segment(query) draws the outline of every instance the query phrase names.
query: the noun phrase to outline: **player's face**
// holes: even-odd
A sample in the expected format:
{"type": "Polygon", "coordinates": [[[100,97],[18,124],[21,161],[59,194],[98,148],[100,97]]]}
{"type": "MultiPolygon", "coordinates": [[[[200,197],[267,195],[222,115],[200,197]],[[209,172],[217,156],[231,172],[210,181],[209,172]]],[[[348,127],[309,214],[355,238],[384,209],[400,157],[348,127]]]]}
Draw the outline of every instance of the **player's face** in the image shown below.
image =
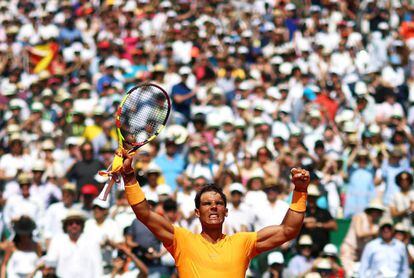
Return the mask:
{"type": "Polygon", "coordinates": [[[201,196],[200,203],[200,208],[196,210],[196,214],[199,218],[202,225],[204,226],[208,226],[212,227],[216,226],[221,227],[224,221],[228,211],[223,200],[220,195],[216,192],[206,192],[201,196]]]}

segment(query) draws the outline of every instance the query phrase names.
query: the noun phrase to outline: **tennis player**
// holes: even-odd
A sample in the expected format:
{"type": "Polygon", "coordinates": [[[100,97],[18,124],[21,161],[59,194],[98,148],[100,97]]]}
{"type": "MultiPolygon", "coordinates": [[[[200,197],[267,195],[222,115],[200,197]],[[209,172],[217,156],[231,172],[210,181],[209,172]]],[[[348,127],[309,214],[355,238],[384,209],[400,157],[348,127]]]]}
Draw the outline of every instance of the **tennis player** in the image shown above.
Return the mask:
{"type": "Polygon", "coordinates": [[[202,230],[201,234],[194,234],[183,228],[174,226],[165,218],[149,209],[145,196],[135,178],[135,174],[131,165],[132,157],[125,152],[121,173],[124,179],[126,196],[137,218],[159,239],[174,258],[179,276],[184,278],[191,277],[244,277],[250,261],[256,255],[279,246],[285,242],[295,238],[300,232],[306,208],[307,188],[310,181],[310,176],[308,171],[300,169],[291,169],[292,181],[295,186],[291,205],[281,225],[269,226],[257,232],[242,232],[229,236],[222,233],[223,224],[228,211],[226,207],[226,198],[221,189],[213,185],[206,186],[195,196],[195,213],[201,222],[202,230]]]}

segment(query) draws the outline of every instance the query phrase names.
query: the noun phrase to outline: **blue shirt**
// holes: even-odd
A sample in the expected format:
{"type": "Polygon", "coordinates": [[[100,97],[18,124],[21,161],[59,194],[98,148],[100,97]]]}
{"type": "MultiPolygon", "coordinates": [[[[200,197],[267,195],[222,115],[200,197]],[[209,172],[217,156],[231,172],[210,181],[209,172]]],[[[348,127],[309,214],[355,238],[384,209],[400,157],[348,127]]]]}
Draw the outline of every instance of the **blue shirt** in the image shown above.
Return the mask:
{"type": "Polygon", "coordinates": [[[371,241],[366,245],[362,254],[360,269],[359,273],[361,278],[370,277],[382,277],[384,270],[390,273],[395,273],[397,278],[404,278],[409,277],[409,269],[407,252],[405,245],[401,241],[394,239],[389,243],[384,242],[382,238],[378,238],[371,241]]]}
{"type": "Polygon", "coordinates": [[[103,92],[104,88],[104,84],[106,83],[111,84],[118,81],[115,77],[108,75],[104,75],[98,80],[97,85],[97,91],[100,95],[103,92]]]}
{"type": "Polygon", "coordinates": [[[301,255],[295,255],[290,261],[287,269],[288,275],[292,275],[292,277],[297,277],[301,274],[303,274],[312,268],[313,260],[314,259],[307,259],[305,256],[301,255]]]}
{"type": "Polygon", "coordinates": [[[173,101],[173,106],[174,110],[182,114],[186,117],[187,120],[190,119],[191,114],[190,110],[191,104],[193,98],[190,98],[180,103],[176,103],[174,100],[174,96],[177,95],[183,95],[183,96],[191,93],[191,91],[182,81],[178,84],[173,86],[172,89],[171,97],[173,101]]]}
{"type": "Polygon", "coordinates": [[[155,163],[161,168],[163,175],[165,178],[167,184],[170,185],[174,191],[177,187],[176,179],[178,175],[179,175],[183,172],[185,164],[185,161],[183,155],[176,153],[173,157],[169,157],[165,154],[160,155],[155,158],[155,163]]]}
{"type": "Polygon", "coordinates": [[[399,163],[395,165],[389,164],[388,160],[384,160],[382,168],[383,178],[386,184],[386,186],[385,191],[383,197],[383,201],[384,205],[388,206],[390,203],[395,193],[400,192],[400,188],[398,186],[395,181],[395,178],[400,172],[405,171],[410,171],[410,168],[409,163],[407,159],[401,159],[399,163]]]}

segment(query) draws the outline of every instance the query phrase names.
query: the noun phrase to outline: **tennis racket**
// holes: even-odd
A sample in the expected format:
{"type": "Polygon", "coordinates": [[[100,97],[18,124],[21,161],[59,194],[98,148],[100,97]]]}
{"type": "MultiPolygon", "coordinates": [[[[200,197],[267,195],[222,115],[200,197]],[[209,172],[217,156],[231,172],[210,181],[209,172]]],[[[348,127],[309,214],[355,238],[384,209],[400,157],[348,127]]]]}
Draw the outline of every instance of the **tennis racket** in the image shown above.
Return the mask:
{"type": "MultiPolygon", "coordinates": [[[[144,145],[155,139],[165,126],[169,116],[171,108],[171,103],[168,94],[158,85],[151,83],[143,83],[129,90],[122,100],[116,112],[115,119],[119,148],[128,150],[128,153],[132,153],[144,145]]],[[[102,200],[106,200],[115,182],[120,182],[119,171],[122,166],[122,155],[116,153],[113,162],[107,171],[100,172],[99,174],[109,176],[110,178],[102,190],[98,198],[102,200]]]]}

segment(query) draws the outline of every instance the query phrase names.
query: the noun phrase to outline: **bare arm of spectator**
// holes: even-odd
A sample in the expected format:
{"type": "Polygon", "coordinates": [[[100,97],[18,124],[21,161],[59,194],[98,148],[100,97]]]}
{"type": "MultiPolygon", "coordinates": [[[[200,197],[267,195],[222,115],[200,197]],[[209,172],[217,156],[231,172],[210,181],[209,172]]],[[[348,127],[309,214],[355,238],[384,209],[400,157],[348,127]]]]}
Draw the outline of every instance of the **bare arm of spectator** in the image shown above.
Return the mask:
{"type": "Polygon", "coordinates": [[[378,232],[378,226],[376,225],[372,225],[371,224],[370,229],[368,232],[365,228],[365,224],[361,217],[356,216],[355,218],[354,216],[354,221],[356,221],[355,225],[355,229],[357,237],[360,238],[364,238],[376,236],[378,232]]]}
{"type": "Polygon", "coordinates": [[[351,153],[348,159],[347,166],[348,168],[351,167],[354,162],[359,148],[354,148],[351,153]]]}
{"type": "Polygon", "coordinates": [[[132,253],[130,249],[126,246],[121,244],[118,248],[122,251],[129,257],[131,258],[131,259],[139,270],[140,272],[140,277],[147,277],[149,271],[147,266],[138,258],[137,258],[135,254],[132,253]]]}
{"type": "Polygon", "coordinates": [[[178,104],[183,102],[189,99],[190,99],[196,95],[195,91],[194,90],[188,93],[189,94],[181,95],[174,95],[173,98],[174,102],[178,103],[178,104]]]}

